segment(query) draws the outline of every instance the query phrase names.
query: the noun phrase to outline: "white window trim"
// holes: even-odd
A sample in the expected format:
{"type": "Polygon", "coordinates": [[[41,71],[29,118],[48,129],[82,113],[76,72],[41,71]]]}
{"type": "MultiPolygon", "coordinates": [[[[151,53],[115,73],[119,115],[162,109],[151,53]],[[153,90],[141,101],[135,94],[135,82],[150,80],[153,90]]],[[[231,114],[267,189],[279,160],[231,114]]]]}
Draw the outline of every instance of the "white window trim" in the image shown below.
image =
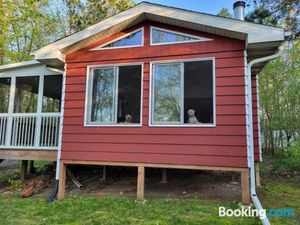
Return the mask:
{"type": "MultiPolygon", "coordinates": [[[[215,73],[215,58],[213,57],[208,57],[204,58],[195,58],[179,60],[174,60],[154,61],[150,62],[150,75],[149,80],[150,84],[149,93],[149,120],[148,122],[150,127],[216,127],[216,100],[215,73]],[[169,122],[160,122],[158,125],[158,122],[152,122],[153,116],[154,102],[153,98],[154,98],[153,92],[154,84],[153,78],[154,80],[154,75],[153,66],[156,64],[177,63],[182,63],[182,65],[184,65],[183,63],[188,62],[192,62],[195,61],[212,61],[212,66],[213,86],[212,84],[213,90],[213,123],[209,123],[189,124],[184,124],[180,122],[179,123],[169,122]]],[[[184,76],[184,70],[182,67],[182,76],[184,76]]],[[[180,116],[184,118],[184,113],[180,116]]],[[[182,107],[182,112],[184,109],[184,107],[182,107]]],[[[184,121],[183,120],[181,117],[181,121],[184,121]]]]}
{"type": "MultiPolygon", "coordinates": [[[[144,68],[144,64],[140,62],[135,62],[133,63],[108,64],[94,65],[87,66],[86,81],[85,105],[84,120],[84,126],[87,127],[142,127],[143,111],[143,90],[144,68]],[[91,93],[92,89],[90,88],[92,84],[93,80],[93,76],[92,73],[93,69],[98,68],[104,68],[113,67],[117,70],[116,72],[117,74],[116,79],[118,79],[118,71],[120,70],[116,69],[121,66],[133,66],[135,65],[140,65],[141,67],[141,90],[140,111],[140,123],[128,124],[122,123],[110,123],[92,122],[90,121],[91,103],[92,97],[91,93]]],[[[118,94],[118,90],[115,91],[115,96],[113,97],[117,98],[118,94]]],[[[114,117],[117,117],[117,112],[114,112],[114,117]]],[[[116,99],[115,103],[117,108],[118,101],[116,99]]]]}
{"type": "Polygon", "coordinates": [[[180,44],[189,43],[198,42],[213,41],[213,39],[205,38],[206,37],[197,36],[181,32],[171,30],[157,27],[153,26],[151,26],[150,29],[150,46],[165,45],[176,44],[180,44]],[[153,29],[160,30],[158,31],[163,31],[180,35],[187,36],[193,38],[197,38],[198,40],[181,41],[175,42],[167,42],[157,43],[153,43],[152,37],[153,29]]]}
{"type": "Polygon", "coordinates": [[[139,28],[128,33],[110,41],[103,44],[94,48],[93,48],[88,51],[95,51],[104,50],[117,49],[128,48],[143,47],[144,45],[144,27],[140,28],[139,28]],[[117,41],[124,38],[129,36],[134,33],[138,32],[141,31],[142,31],[142,43],[139,45],[130,45],[126,46],[108,47],[103,47],[117,41]]]}

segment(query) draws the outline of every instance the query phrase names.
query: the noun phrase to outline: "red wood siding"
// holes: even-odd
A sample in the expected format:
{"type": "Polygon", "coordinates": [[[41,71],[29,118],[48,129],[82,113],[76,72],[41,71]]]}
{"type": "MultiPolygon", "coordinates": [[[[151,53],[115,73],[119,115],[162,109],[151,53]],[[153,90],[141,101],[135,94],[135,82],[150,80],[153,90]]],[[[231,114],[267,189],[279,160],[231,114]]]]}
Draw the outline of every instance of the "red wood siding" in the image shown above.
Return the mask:
{"type": "Polygon", "coordinates": [[[127,30],[127,33],[141,26],[145,27],[144,47],[92,51],[88,50],[122,35],[124,32],[117,34],[70,54],[66,56],[67,70],[64,120],[63,131],[62,159],[83,160],[98,160],[105,161],[158,163],[238,167],[247,167],[246,133],[245,122],[245,91],[243,51],[245,46],[244,42],[236,40],[159,24],[154,24],[161,27],[214,39],[213,41],[188,43],[172,45],[150,46],[149,34],[150,30],[150,23],[145,23],[127,30]],[[150,61],[197,58],[215,57],[216,66],[215,70],[216,80],[216,127],[196,128],[186,127],[182,128],[148,127],[149,97],[149,85],[150,61]],[[85,96],[87,65],[93,65],[144,62],[142,118],[142,127],[84,127],[84,118],[85,96]]]}
{"type": "Polygon", "coordinates": [[[258,96],[257,87],[256,76],[252,76],[252,105],[253,111],[252,109],[253,117],[253,131],[254,143],[255,161],[260,161],[260,150],[261,152],[259,145],[259,132],[258,125],[259,127],[258,120],[258,100],[257,102],[258,96]]]}

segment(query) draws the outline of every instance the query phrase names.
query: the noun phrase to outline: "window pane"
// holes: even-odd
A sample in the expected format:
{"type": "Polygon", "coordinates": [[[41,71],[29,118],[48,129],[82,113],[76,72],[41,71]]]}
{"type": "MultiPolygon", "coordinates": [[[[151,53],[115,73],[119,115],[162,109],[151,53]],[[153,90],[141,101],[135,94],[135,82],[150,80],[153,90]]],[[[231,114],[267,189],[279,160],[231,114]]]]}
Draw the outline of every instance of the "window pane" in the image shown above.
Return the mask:
{"type": "Polygon", "coordinates": [[[49,76],[44,76],[44,80],[43,99],[43,103],[42,112],[60,112],[61,101],[62,83],[62,75],[53,75],[49,76]]]}
{"type": "Polygon", "coordinates": [[[189,119],[188,110],[193,109],[198,122],[203,123],[213,123],[213,74],[212,61],[199,61],[195,62],[188,62],[184,63],[184,123],[190,123],[195,120],[191,119],[189,122],[189,119]]]}
{"type": "Polygon", "coordinates": [[[94,73],[93,78],[92,99],[91,122],[98,122],[109,123],[114,122],[114,102],[115,104],[114,95],[115,81],[114,68],[100,68],[92,70],[94,73]]]}
{"type": "Polygon", "coordinates": [[[37,112],[38,93],[39,87],[39,77],[37,76],[33,76],[31,77],[17,77],[16,80],[16,89],[14,101],[14,112],[17,113],[33,113],[37,112]]]}
{"type": "Polygon", "coordinates": [[[9,100],[10,92],[11,78],[0,78],[0,113],[6,113],[8,112],[9,100]]]}
{"type": "Polygon", "coordinates": [[[141,65],[136,65],[134,66],[123,66],[119,67],[119,80],[118,78],[119,83],[118,88],[118,123],[140,123],[141,99],[141,65]]]}
{"type": "Polygon", "coordinates": [[[181,104],[181,91],[182,93],[181,86],[181,64],[167,64],[155,65],[154,71],[154,113],[153,111],[154,118],[154,122],[180,122],[182,105],[181,104]]]}
{"type": "Polygon", "coordinates": [[[117,41],[111,43],[102,47],[103,48],[120,47],[134,46],[138,46],[142,45],[142,37],[143,33],[142,30],[141,30],[132,34],[117,41]]]}
{"type": "Polygon", "coordinates": [[[157,43],[165,43],[182,42],[186,42],[194,40],[198,40],[199,39],[189,36],[187,36],[176,33],[160,30],[153,28],[152,31],[152,43],[156,44],[157,43]]]}

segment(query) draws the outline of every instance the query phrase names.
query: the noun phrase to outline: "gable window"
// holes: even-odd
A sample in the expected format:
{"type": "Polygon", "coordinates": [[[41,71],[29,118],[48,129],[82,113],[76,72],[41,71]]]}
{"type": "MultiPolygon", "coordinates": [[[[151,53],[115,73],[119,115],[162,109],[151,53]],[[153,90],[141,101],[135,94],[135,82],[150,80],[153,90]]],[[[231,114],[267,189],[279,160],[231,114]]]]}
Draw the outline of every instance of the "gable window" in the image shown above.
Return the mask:
{"type": "Polygon", "coordinates": [[[110,42],[92,49],[91,49],[92,51],[96,50],[107,49],[119,48],[138,47],[143,46],[143,42],[144,30],[143,28],[140,28],[129,33],[114,40],[110,42]]]}
{"type": "Polygon", "coordinates": [[[175,62],[158,62],[152,64],[151,91],[150,125],[168,125],[172,126],[176,125],[191,126],[211,126],[215,124],[214,89],[214,59],[196,59],[198,60],[175,62]]]}
{"type": "Polygon", "coordinates": [[[151,27],[151,45],[173,44],[192,42],[206,41],[210,41],[211,39],[206,38],[192,35],[184,33],[172,31],[170,30],[153,27],[151,27]]]}
{"type": "Polygon", "coordinates": [[[120,66],[96,67],[90,68],[88,80],[87,101],[87,118],[86,124],[91,125],[136,125],[140,124],[141,110],[141,83],[142,65],[123,65],[120,66]]]}

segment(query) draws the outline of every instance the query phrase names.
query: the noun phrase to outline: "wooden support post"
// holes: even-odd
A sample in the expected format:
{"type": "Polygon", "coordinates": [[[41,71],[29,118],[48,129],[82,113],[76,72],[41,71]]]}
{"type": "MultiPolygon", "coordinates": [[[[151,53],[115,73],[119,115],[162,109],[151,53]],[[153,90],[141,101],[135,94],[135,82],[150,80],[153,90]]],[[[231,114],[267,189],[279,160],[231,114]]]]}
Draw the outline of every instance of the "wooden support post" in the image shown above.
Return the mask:
{"type": "Polygon", "coordinates": [[[59,184],[57,198],[58,200],[62,200],[64,198],[65,192],[66,176],[66,164],[63,163],[63,161],[59,162],[56,163],[60,163],[59,180],[59,184]]]}
{"type": "Polygon", "coordinates": [[[25,179],[27,174],[28,161],[26,160],[22,160],[21,163],[20,175],[20,179],[22,182],[26,180],[25,179]]]}
{"type": "Polygon", "coordinates": [[[106,179],[106,166],[103,166],[103,170],[102,173],[103,171],[102,176],[102,180],[105,181],[106,179]]]}
{"type": "Polygon", "coordinates": [[[167,169],[162,169],[162,178],[161,183],[166,184],[167,182],[167,169]]]}
{"type": "Polygon", "coordinates": [[[242,204],[247,205],[249,205],[251,201],[250,198],[250,192],[249,175],[249,171],[241,171],[241,181],[242,197],[242,204]]]}
{"type": "Polygon", "coordinates": [[[261,187],[260,174],[259,168],[259,164],[257,163],[255,164],[256,176],[256,185],[257,187],[261,187]]]}
{"type": "Polygon", "coordinates": [[[28,173],[29,174],[35,173],[34,172],[34,162],[32,159],[30,162],[29,160],[28,173]]]}
{"type": "Polygon", "coordinates": [[[144,200],[144,188],[145,174],[145,170],[144,166],[138,166],[138,170],[137,185],[137,199],[140,200],[144,200]]]}
{"type": "Polygon", "coordinates": [[[237,182],[238,178],[237,180],[237,175],[239,175],[235,172],[230,172],[231,178],[231,182],[237,182]]]}

